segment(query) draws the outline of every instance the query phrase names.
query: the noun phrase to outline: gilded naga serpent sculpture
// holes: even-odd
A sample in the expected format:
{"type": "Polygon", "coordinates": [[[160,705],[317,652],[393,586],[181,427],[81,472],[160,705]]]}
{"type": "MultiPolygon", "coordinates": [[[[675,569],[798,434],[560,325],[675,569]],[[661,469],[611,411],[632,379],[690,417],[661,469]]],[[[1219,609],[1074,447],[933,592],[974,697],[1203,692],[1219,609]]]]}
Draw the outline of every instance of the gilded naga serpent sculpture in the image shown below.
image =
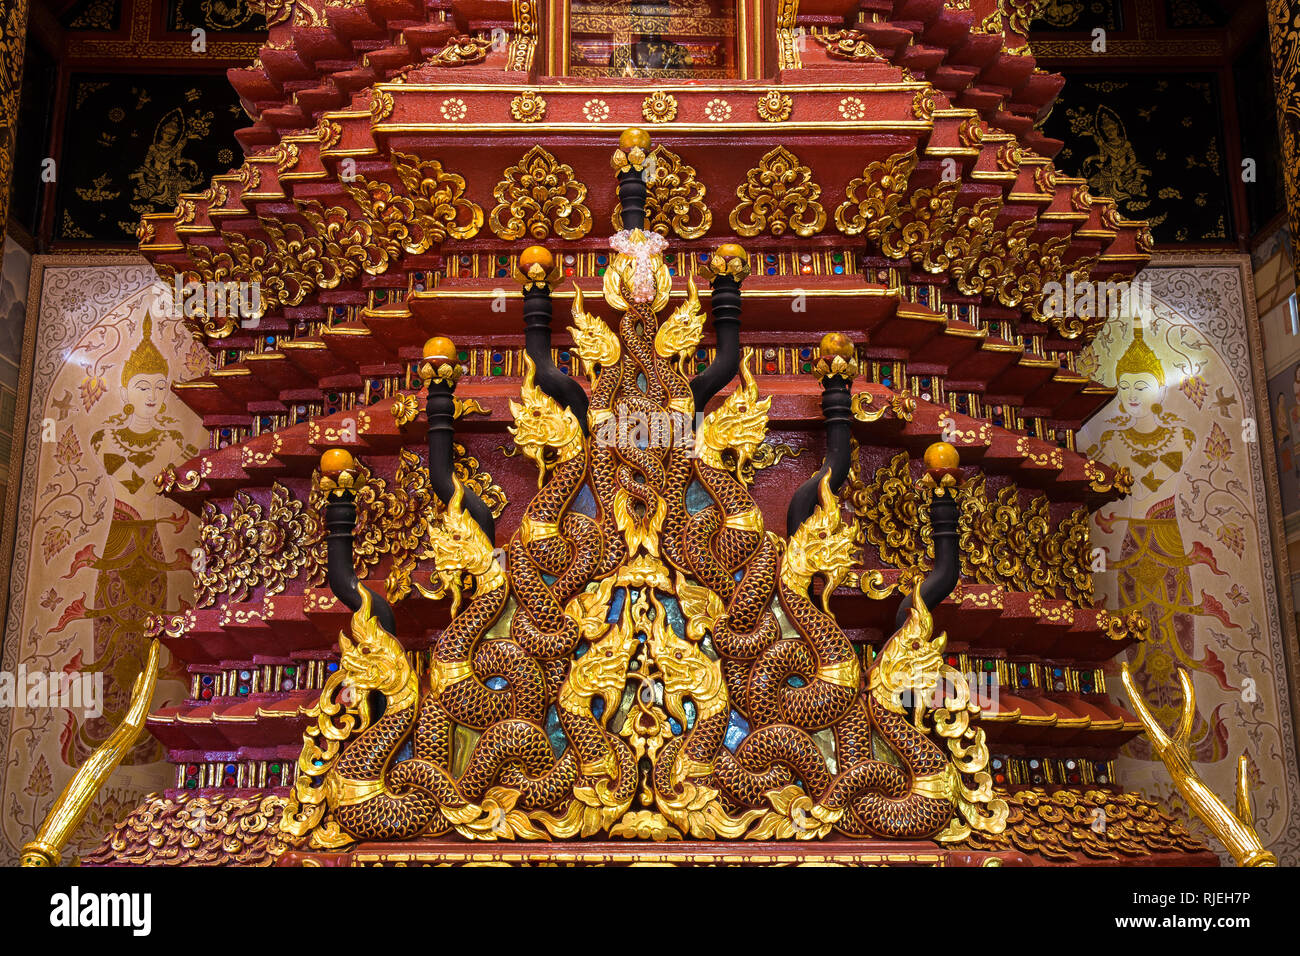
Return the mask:
{"type": "MultiPolygon", "coordinates": [[[[830,467],[812,486],[811,511],[783,541],[768,530],[749,490],[749,462],[766,436],[769,399],[761,399],[745,358],[739,386],[694,429],[698,402],[707,401],[731,375],[714,370],[704,388],[683,373],[700,340],[705,319],[693,279],[683,302],[665,318],[672,280],[662,256],[667,240],[639,228],[635,188],[647,155],[640,131],[629,131],[615,156],[626,229],[616,235],[602,291],[606,305],[620,313],[616,332],[574,293],[571,333],[591,382],[590,400],[579,402],[549,362],[549,300],[554,261],[544,250],[530,249],[520,259],[535,318],[520,400],[512,403],[514,446],[537,465],[539,487],[502,555],[458,481],[430,519],[432,572],[423,595],[452,600],[453,620],[433,641],[423,676],[392,631],[386,602],[351,580],[352,634],[340,637],[341,665],[325,687],[308,730],[283,828],[321,847],[456,834],[473,839],[556,839],[593,836],[718,839],[813,839],[832,834],[894,840],[960,840],[973,827],[997,832],[1006,824],[1007,806],[993,795],[985,744],[963,679],[943,662],[943,644],[919,588],[894,636],[865,664],[829,611],[829,595],[848,574],[858,549],[852,528],[842,522],[830,467]],[[941,683],[951,691],[939,708],[924,703],[941,683]],[[824,595],[816,601],[812,584],[820,576],[824,595]]],[[[730,294],[737,314],[745,253],[733,245],[713,258],[715,315],[730,294]]],[[[435,387],[448,396],[457,374],[446,340],[431,340],[425,360],[433,429],[435,387]]],[[[346,467],[328,486],[348,498],[346,467]]]]}

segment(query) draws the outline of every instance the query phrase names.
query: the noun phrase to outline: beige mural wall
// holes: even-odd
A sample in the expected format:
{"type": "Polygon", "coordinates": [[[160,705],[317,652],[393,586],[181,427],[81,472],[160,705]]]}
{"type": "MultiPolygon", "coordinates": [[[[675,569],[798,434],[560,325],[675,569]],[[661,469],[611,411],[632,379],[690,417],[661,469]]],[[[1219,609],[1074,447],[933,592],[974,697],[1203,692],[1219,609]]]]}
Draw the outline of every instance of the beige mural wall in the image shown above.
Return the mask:
{"type": "MultiPolygon", "coordinates": [[[[1081,372],[1118,389],[1118,396],[1080,432],[1079,447],[1101,461],[1128,466],[1135,476],[1133,495],[1094,514],[1093,543],[1105,549],[1105,571],[1096,577],[1106,607],[1141,611],[1152,624],[1148,640],[1128,652],[1139,687],[1164,727],[1176,727],[1182,703],[1178,669],[1190,671],[1198,698],[1190,749],[1203,779],[1232,806],[1236,763],[1242,751],[1250,755],[1258,823],[1263,842],[1285,862],[1300,863],[1300,792],[1290,686],[1289,622],[1285,632],[1268,501],[1278,495],[1268,414],[1256,401],[1263,370],[1257,343],[1248,332],[1254,306],[1241,263],[1212,266],[1187,264],[1147,269],[1140,278],[1150,283],[1151,303],[1134,317],[1111,318],[1087,354],[1081,372]]],[[[1126,747],[1119,768],[1120,781],[1187,811],[1144,736],[1126,747]]],[[[1217,849],[1218,844],[1196,820],[1189,825],[1217,849]]]]}
{"type": "MultiPolygon", "coordinates": [[[[157,493],[152,479],[164,466],[190,458],[207,439],[199,419],[170,392],[170,383],[202,375],[209,359],[177,319],[155,313],[155,275],[145,263],[133,259],[107,265],[67,265],[50,256],[39,276],[39,299],[28,315],[38,323],[24,355],[32,389],[22,450],[7,623],[3,647],[3,670],[11,675],[74,674],[103,683],[98,707],[52,706],[32,697],[0,710],[0,746],[4,747],[0,863],[14,863],[18,848],[31,837],[74,770],[120,721],[148,646],[141,633],[147,615],[179,610],[192,600],[189,550],[194,546],[197,519],[157,493]]],[[[147,735],[128,755],[69,847],[69,854],[87,850],[147,793],[172,784],[158,743],[147,735]]],[[[185,697],[180,670],[166,653],[154,700],[155,708],[185,697]]]]}

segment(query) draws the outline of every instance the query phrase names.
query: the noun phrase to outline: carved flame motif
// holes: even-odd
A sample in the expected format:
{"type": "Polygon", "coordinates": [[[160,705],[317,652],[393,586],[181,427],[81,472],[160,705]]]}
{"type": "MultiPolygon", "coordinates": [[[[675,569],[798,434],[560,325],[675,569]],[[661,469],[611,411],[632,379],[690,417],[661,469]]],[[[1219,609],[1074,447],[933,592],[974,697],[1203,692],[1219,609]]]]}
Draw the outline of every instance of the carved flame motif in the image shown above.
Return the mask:
{"type": "Polygon", "coordinates": [[[766,434],[769,398],[760,398],[747,355],[739,385],[694,434],[662,425],[690,421],[694,401],[679,358],[697,348],[703,320],[696,290],[663,321],[672,288],[659,235],[622,233],[606,276],[605,303],[623,313],[613,326],[587,312],[580,291],[573,304],[574,344],[592,379],[589,438],[571,413],[539,390],[529,362],[511,430],[518,447],[539,466],[540,485],[514,537],[498,552],[462,507],[462,487],[430,526],[428,553],[437,568],[426,597],[453,596],[452,622],[436,636],[429,654],[428,691],[407,695],[406,659],[357,622],[394,675],[385,684],[361,642],[344,640],[343,681],[385,692],[388,705],[372,727],[362,714],[342,733],[330,694],[304,755],[320,755],[322,738],[343,743],[329,758],[325,790],[302,780],[295,827],[316,842],[404,839],[450,831],[475,841],[608,836],[661,839],[820,839],[832,834],[893,839],[959,839],[972,826],[993,831],[1004,825],[988,784],[982,735],[971,730],[968,691],[907,719],[901,700],[959,676],[941,671],[944,636],[932,639],[929,612],[920,604],[868,671],[829,611],[830,593],[846,578],[860,545],[824,479],[818,507],[781,548],[747,489],[750,464],[766,434]],[[816,576],[826,585],[820,604],[810,594],[816,576]],[[395,759],[408,740],[411,757],[395,759]]]}

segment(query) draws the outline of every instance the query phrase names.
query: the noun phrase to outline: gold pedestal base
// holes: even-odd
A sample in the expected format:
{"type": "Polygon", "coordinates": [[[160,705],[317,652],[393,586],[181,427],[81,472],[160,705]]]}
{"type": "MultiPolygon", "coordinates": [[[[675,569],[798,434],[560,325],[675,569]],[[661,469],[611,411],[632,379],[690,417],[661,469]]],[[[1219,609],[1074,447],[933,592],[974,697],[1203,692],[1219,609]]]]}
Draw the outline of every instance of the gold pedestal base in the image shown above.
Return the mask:
{"type": "Polygon", "coordinates": [[[628,842],[477,843],[451,839],[400,843],[368,843],[339,853],[287,852],[278,863],[283,866],[566,866],[901,866],[916,867],[1029,865],[1030,861],[1018,852],[980,852],[963,849],[949,849],[931,842],[893,843],[865,841],[771,842],[740,843],[685,841],[657,843],[628,842]]]}

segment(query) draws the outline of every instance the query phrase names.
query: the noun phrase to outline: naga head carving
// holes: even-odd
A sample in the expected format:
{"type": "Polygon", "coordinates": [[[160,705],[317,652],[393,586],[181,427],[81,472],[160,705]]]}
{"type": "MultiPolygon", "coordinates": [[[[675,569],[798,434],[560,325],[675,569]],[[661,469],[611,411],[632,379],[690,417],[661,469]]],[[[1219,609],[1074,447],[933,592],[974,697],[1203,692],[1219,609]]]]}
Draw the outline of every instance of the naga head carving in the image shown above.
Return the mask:
{"type": "Polygon", "coordinates": [[[622,627],[616,626],[610,628],[604,637],[592,643],[583,655],[573,660],[567,679],[561,689],[558,700],[560,706],[572,712],[587,714],[594,699],[598,697],[604,701],[604,714],[614,714],[622,697],[627,680],[629,662],[639,643],[635,636],[622,627]]]}
{"type": "Polygon", "coordinates": [[[756,383],[749,368],[753,349],[746,349],[740,365],[741,385],[728,396],[721,406],[706,416],[696,437],[696,452],[707,466],[726,471],[727,466],[722,457],[722,452],[729,449],[735,454],[735,470],[742,477],[752,472],[751,464],[758,447],[765,440],[771,401],[771,395],[760,400],[756,383]]]}
{"type": "Polygon", "coordinates": [[[946,645],[946,632],[932,638],[933,618],[922,597],[919,583],[913,593],[914,603],[904,624],[888,641],[871,667],[868,683],[871,692],[884,707],[897,713],[904,712],[903,693],[926,694],[937,686],[944,665],[943,652],[946,645]]]}
{"type": "Polygon", "coordinates": [[[343,681],[353,695],[362,696],[372,691],[379,691],[391,700],[414,692],[414,675],[401,644],[379,624],[372,612],[372,595],[363,585],[360,589],[362,600],[361,607],[353,613],[351,621],[351,639],[344,633],[339,634],[340,670],[344,676],[343,681]]]}
{"type": "Polygon", "coordinates": [[[838,498],[830,491],[828,474],[823,476],[819,486],[819,505],[790,538],[785,549],[781,572],[783,582],[793,590],[801,592],[807,589],[813,576],[821,574],[826,582],[822,598],[823,607],[828,609],[829,595],[846,576],[856,560],[858,543],[854,528],[843,523],[838,498]]]}
{"type": "Polygon", "coordinates": [[[704,654],[697,644],[678,636],[667,621],[664,607],[651,591],[649,595],[654,614],[651,619],[643,601],[633,607],[632,618],[635,629],[648,635],[648,644],[656,666],[663,678],[665,709],[685,727],[687,720],[683,699],[690,696],[696,708],[696,720],[704,720],[727,709],[729,698],[719,665],[704,654]]]}
{"type": "Polygon", "coordinates": [[[452,615],[458,611],[464,575],[471,575],[477,582],[479,590],[490,590],[504,583],[505,574],[497,560],[494,547],[470,513],[463,509],[464,488],[458,477],[454,482],[454,493],[440,519],[430,523],[429,547],[420,556],[433,559],[435,563],[434,579],[438,585],[437,590],[419,589],[426,597],[441,597],[446,589],[453,593],[452,615]]]}
{"type": "Polygon", "coordinates": [[[567,328],[574,340],[574,350],[587,367],[589,376],[594,380],[596,366],[611,367],[617,364],[620,358],[622,346],[618,338],[605,322],[585,310],[583,295],[575,280],[572,313],[574,325],[567,328]]]}
{"type": "Polygon", "coordinates": [[[661,324],[655,336],[654,345],[656,354],[665,359],[676,358],[680,370],[686,375],[686,364],[697,348],[702,334],[705,318],[699,299],[694,276],[688,277],[688,295],[684,303],[675,310],[667,320],[661,324]]]}
{"type": "Polygon", "coordinates": [[[581,452],[582,442],[581,428],[572,411],[561,406],[535,384],[535,364],[525,352],[524,359],[525,374],[521,390],[522,402],[509,401],[509,405],[515,424],[509,430],[519,450],[535,462],[539,470],[538,485],[543,484],[548,466],[566,460],[581,452]],[[556,450],[556,460],[547,461],[547,449],[556,450]]]}

